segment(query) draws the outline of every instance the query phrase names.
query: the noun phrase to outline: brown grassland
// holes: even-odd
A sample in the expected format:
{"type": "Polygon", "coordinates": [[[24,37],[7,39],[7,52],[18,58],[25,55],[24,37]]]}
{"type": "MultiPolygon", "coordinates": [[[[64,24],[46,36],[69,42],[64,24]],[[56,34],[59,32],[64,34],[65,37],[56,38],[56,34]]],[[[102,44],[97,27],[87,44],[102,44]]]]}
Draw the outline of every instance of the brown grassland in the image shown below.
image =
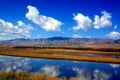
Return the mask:
{"type": "MultiPolygon", "coordinates": [[[[0,73],[0,80],[67,80],[67,78],[66,77],[61,77],[60,78],[55,76],[48,76],[48,75],[45,75],[40,73],[28,73],[24,71],[18,70],[17,72],[13,72],[13,71],[7,71],[7,72],[0,73]]],[[[78,80],[77,78],[73,77],[70,78],[70,80],[78,80]]],[[[82,79],[82,80],[86,80],[86,79],[82,79]]],[[[81,80],[81,79],[80,79],[81,80]]]]}
{"type": "Polygon", "coordinates": [[[110,56],[108,55],[120,56],[120,47],[112,47],[100,48],[95,46],[94,48],[94,46],[90,47],[92,46],[85,48],[87,47],[77,48],[79,47],[75,48],[70,48],[72,47],[68,48],[69,47],[65,48],[67,47],[60,48],[56,48],[52,47],[53,48],[49,47],[51,48],[47,47],[46,49],[46,47],[42,48],[38,47],[21,47],[5,46],[0,46],[0,55],[8,55],[13,56],[26,57],[41,58],[56,59],[72,60],[83,61],[87,61],[100,62],[115,63],[120,63],[120,58],[103,57],[87,56],[82,55],[84,56],[73,55],[69,55],[69,53],[74,53],[76,54],[85,53],[83,54],[87,53],[94,54],[106,55],[110,56]],[[61,53],[63,54],[61,54],[57,54],[58,52],[61,53]],[[63,53],[68,53],[66,54],[63,53]]]}

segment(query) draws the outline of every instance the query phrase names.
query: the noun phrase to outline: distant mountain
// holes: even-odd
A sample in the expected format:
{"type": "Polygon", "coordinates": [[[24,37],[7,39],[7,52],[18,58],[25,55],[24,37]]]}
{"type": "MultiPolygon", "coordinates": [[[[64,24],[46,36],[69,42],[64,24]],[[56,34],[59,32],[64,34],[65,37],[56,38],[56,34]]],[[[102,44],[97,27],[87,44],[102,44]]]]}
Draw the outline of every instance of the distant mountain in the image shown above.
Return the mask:
{"type": "Polygon", "coordinates": [[[63,37],[50,37],[52,38],[47,38],[47,40],[54,41],[58,41],[61,40],[59,41],[63,40],[67,40],[71,38],[63,37]]]}
{"type": "Polygon", "coordinates": [[[120,39],[114,41],[118,44],[120,44],[120,39]]]}
{"type": "Polygon", "coordinates": [[[22,46],[42,46],[40,45],[45,46],[57,46],[72,45],[87,44],[108,44],[117,45],[115,44],[120,45],[120,39],[118,40],[109,39],[103,38],[77,38],[63,37],[49,37],[51,38],[47,38],[33,39],[25,39],[23,38],[10,40],[0,41],[0,45],[7,45],[22,46]]]}

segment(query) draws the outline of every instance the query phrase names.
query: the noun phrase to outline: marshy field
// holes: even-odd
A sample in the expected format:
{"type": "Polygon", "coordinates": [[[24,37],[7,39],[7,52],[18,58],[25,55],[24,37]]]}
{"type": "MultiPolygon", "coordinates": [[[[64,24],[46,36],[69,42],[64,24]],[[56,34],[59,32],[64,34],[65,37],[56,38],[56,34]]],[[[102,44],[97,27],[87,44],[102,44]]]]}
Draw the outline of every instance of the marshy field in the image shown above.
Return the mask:
{"type": "Polygon", "coordinates": [[[84,45],[83,47],[83,44],[81,48],[80,46],[74,47],[43,47],[27,46],[0,46],[0,55],[7,55],[11,56],[26,57],[41,58],[54,59],[58,59],[69,60],[84,61],[97,62],[114,63],[120,63],[120,46],[115,46],[99,45],[84,45]]]}

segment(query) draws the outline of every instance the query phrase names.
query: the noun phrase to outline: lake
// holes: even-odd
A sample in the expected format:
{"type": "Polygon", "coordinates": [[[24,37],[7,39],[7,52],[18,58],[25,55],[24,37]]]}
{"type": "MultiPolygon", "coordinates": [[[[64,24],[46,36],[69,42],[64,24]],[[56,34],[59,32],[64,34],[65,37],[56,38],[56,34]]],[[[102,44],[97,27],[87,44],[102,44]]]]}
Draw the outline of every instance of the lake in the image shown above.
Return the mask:
{"type": "Polygon", "coordinates": [[[0,72],[4,72],[10,70],[16,71],[19,70],[23,70],[28,72],[29,73],[36,73],[34,72],[45,74],[43,75],[55,76],[59,77],[66,76],[68,80],[69,80],[70,77],[85,78],[87,80],[120,80],[120,64],[106,63],[90,62],[77,61],[63,60],[48,59],[34,58],[20,57],[4,56],[0,55],[0,72]]]}

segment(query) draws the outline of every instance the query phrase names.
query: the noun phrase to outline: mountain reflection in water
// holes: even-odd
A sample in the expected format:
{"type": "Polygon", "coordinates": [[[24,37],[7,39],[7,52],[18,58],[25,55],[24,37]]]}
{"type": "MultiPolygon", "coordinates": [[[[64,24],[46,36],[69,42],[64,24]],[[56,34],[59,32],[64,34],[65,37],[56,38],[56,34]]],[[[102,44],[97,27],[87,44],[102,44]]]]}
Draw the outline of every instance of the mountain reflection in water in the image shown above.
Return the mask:
{"type": "Polygon", "coordinates": [[[76,77],[80,79],[82,79],[82,78],[86,80],[120,80],[120,64],[114,64],[104,63],[88,62],[76,61],[62,60],[46,59],[33,58],[19,57],[4,56],[0,56],[0,72],[3,72],[11,70],[15,71],[19,70],[23,70],[29,72],[27,73],[33,72],[33,73],[35,72],[45,74],[43,75],[55,76],[59,77],[66,76],[68,79],[72,77],[76,77]]]}

